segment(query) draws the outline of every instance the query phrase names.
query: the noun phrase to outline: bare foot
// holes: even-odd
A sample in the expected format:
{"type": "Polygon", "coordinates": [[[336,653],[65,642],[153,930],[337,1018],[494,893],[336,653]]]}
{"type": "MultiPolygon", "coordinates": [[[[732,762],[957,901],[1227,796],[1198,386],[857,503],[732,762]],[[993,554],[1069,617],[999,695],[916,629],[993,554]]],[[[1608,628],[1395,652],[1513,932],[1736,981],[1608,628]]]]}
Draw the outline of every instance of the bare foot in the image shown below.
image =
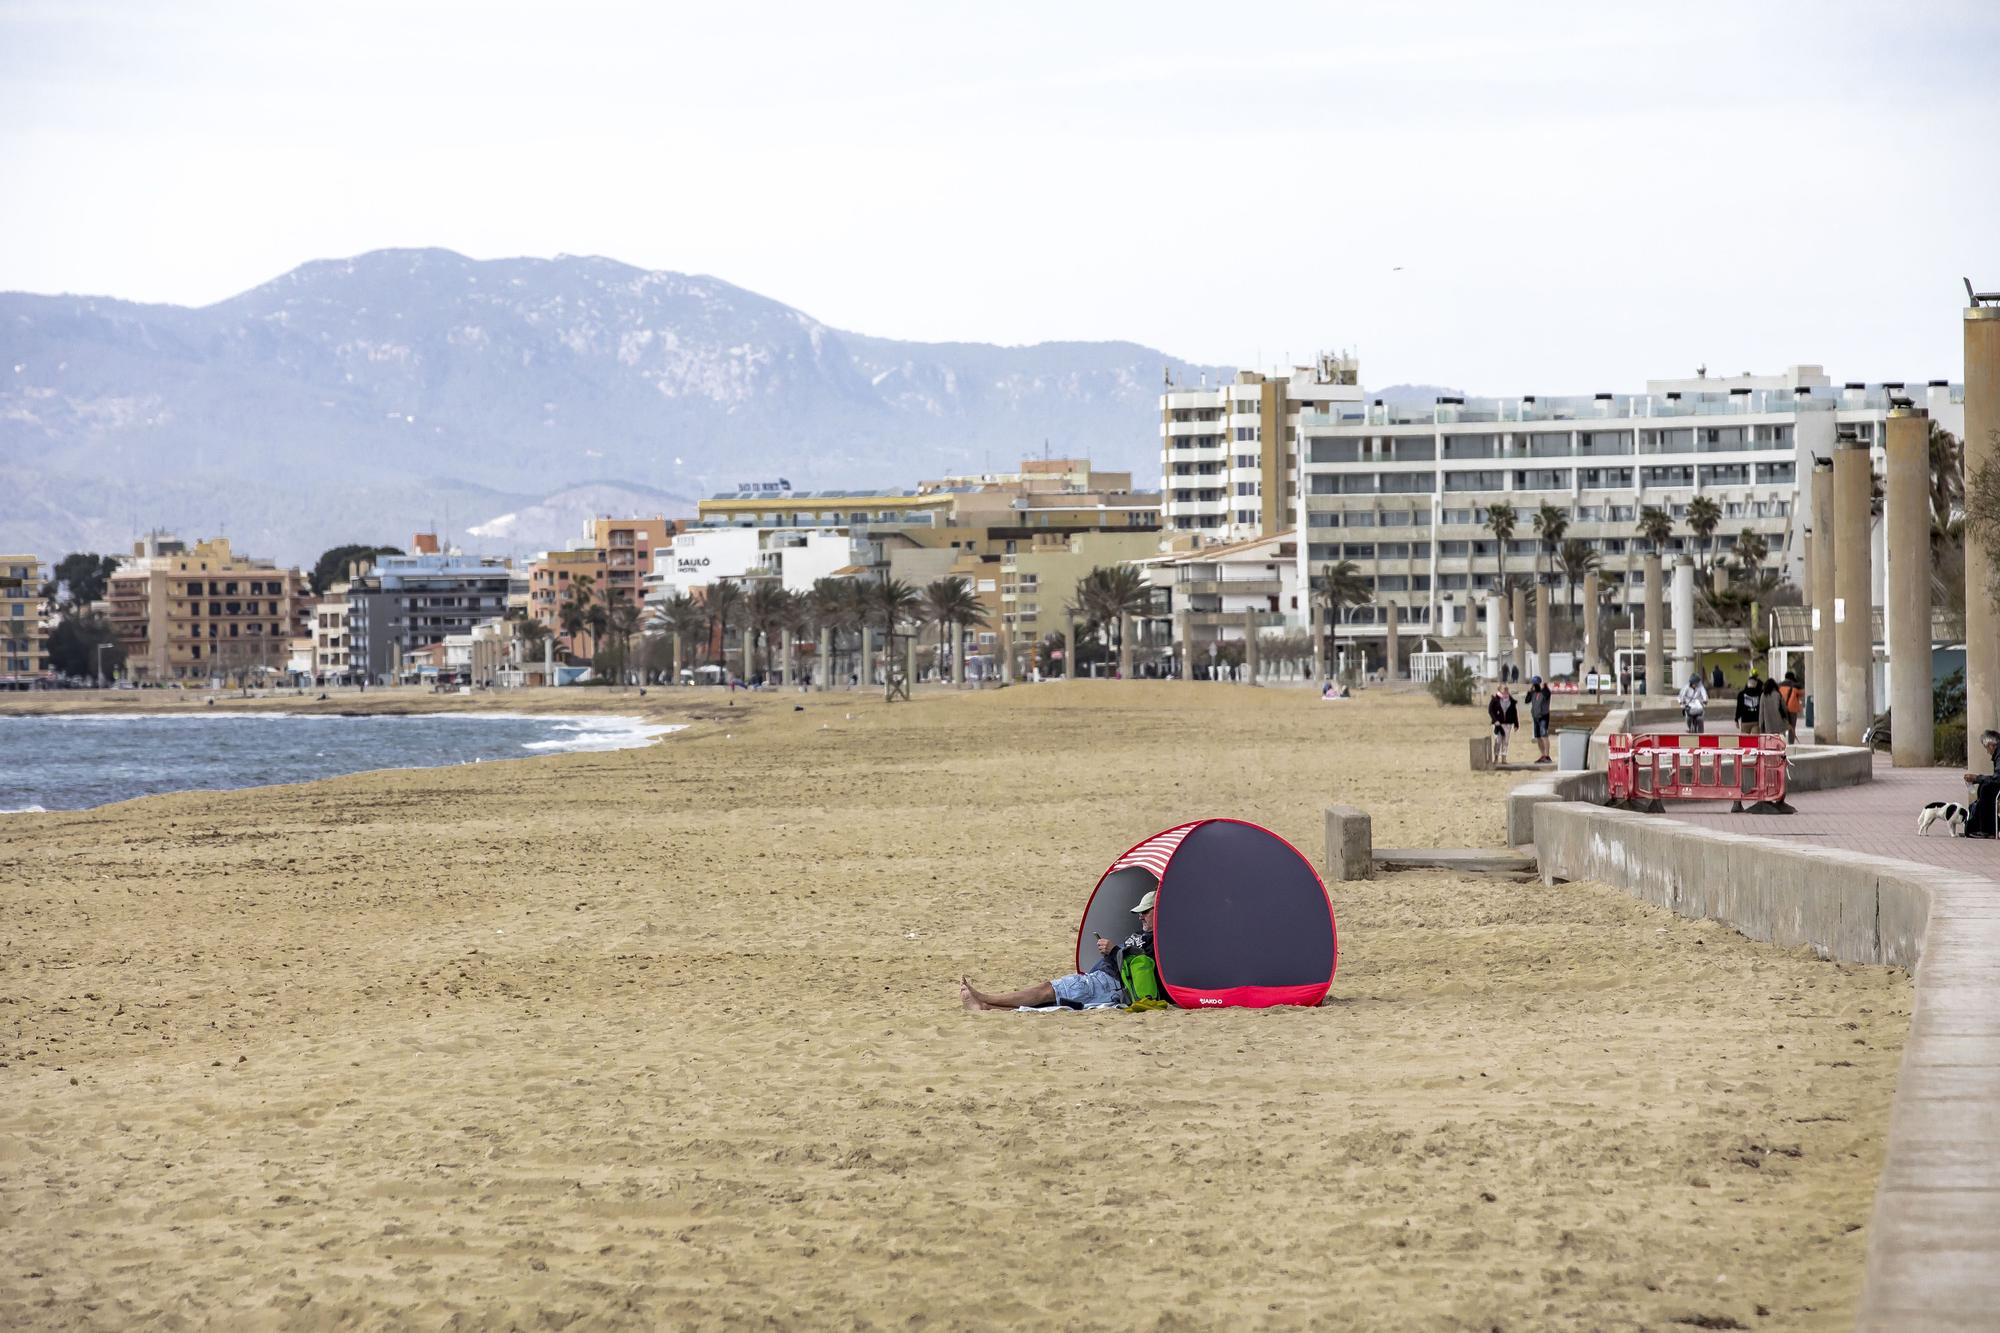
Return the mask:
{"type": "Polygon", "coordinates": [[[961,1001],[964,1008],[968,1011],[977,1012],[986,1010],[987,1006],[978,998],[967,980],[962,977],[959,988],[961,1001]]]}

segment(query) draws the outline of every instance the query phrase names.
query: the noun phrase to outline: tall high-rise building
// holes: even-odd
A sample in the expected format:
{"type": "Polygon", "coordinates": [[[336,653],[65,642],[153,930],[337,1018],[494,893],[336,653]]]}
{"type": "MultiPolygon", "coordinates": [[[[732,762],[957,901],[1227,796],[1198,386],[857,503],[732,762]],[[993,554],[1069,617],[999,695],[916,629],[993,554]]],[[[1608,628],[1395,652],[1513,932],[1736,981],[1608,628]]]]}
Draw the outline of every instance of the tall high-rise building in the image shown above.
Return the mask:
{"type": "MultiPolygon", "coordinates": [[[[1472,633],[1503,574],[1546,582],[1568,603],[1576,592],[1536,522],[1545,507],[1580,560],[1594,556],[1609,605],[1620,610],[1643,603],[1641,514],[1656,507],[1671,520],[1666,559],[1685,551],[1703,560],[1752,556],[1798,581],[1814,457],[1832,455],[1837,434],[1851,431],[1879,457],[1891,399],[1910,398],[1947,431],[1963,432],[1963,391],[1943,381],[1833,384],[1817,366],[1796,366],[1779,375],[1650,380],[1644,393],[1571,397],[1443,398],[1419,407],[1372,400],[1302,422],[1303,488],[1295,507],[1301,584],[1340,561],[1351,561],[1374,590],[1374,604],[1348,610],[1335,636],[1380,639],[1387,601],[1398,603],[1401,634],[1445,637],[1472,633]],[[1717,524],[1709,537],[1697,537],[1688,520],[1698,498],[1715,505],[1717,524]],[[1494,509],[1509,506],[1516,520],[1504,552],[1489,523],[1494,509]]],[[[1887,554],[1877,539],[1876,598],[1887,554]]]]}
{"type": "Polygon", "coordinates": [[[1298,440],[1302,425],[1324,421],[1361,405],[1357,363],[1350,356],[1321,355],[1313,365],[1269,374],[1241,370],[1232,383],[1211,388],[1170,385],[1160,397],[1161,423],[1162,527],[1168,534],[1190,532],[1218,541],[1235,541],[1275,534],[1293,524],[1299,485],[1298,440]]]}

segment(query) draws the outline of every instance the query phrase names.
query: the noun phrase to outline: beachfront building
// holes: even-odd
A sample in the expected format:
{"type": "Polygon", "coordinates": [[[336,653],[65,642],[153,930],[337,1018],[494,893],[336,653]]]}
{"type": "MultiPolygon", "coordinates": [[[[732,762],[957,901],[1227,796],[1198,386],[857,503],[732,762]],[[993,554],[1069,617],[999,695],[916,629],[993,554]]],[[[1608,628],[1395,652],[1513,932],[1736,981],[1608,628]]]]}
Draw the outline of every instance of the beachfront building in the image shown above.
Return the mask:
{"type": "Polygon", "coordinates": [[[1161,397],[1161,517],[1165,530],[1229,542],[1264,536],[1293,526],[1300,484],[1297,447],[1302,420],[1346,412],[1362,405],[1357,363],[1351,356],[1326,354],[1309,366],[1271,372],[1239,371],[1232,383],[1211,388],[1169,385],[1161,397]]]}
{"type": "Polygon", "coordinates": [[[45,633],[41,622],[42,602],[40,594],[42,577],[39,559],[31,555],[0,555],[0,687],[19,685],[39,678],[47,672],[45,633]]]}
{"type": "Polygon", "coordinates": [[[658,553],[683,526],[682,521],[656,516],[649,518],[595,518],[586,523],[582,539],[567,550],[548,552],[530,564],[524,600],[529,613],[555,636],[561,649],[579,657],[591,657],[597,646],[587,629],[570,636],[562,628],[562,607],[587,587],[591,600],[610,609],[623,605],[643,611],[646,580],[658,553]]]}
{"type": "Polygon", "coordinates": [[[1502,574],[1554,584],[1552,596],[1566,605],[1579,596],[1535,526],[1545,505],[1598,562],[1604,602],[1619,618],[1643,603],[1645,540],[1634,531],[1643,510],[1657,506],[1674,524],[1663,555],[1669,563],[1683,551],[1703,560],[1731,557],[1746,531],[1766,549],[1763,563],[1799,582],[1814,456],[1831,457],[1837,437],[1850,433],[1871,444],[1879,460],[1891,397],[1910,397],[1948,431],[1963,430],[1963,390],[1943,382],[1834,385],[1818,366],[1801,365],[1777,375],[1651,380],[1643,393],[1570,397],[1442,398],[1423,406],[1345,402],[1301,417],[1302,487],[1293,517],[1305,539],[1296,547],[1299,584],[1343,561],[1351,561],[1373,590],[1375,604],[1352,609],[1334,629],[1336,640],[1382,639],[1388,601],[1399,608],[1399,633],[1449,650],[1474,643],[1502,574]],[[1714,501],[1720,518],[1710,539],[1697,539],[1687,524],[1696,497],[1714,501]],[[1489,525],[1493,505],[1508,504],[1517,521],[1503,552],[1489,525]]]}
{"type": "Polygon", "coordinates": [[[676,595],[697,595],[719,579],[774,579],[788,592],[808,592],[818,579],[833,576],[858,565],[862,553],[846,529],[754,528],[732,526],[711,528],[692,528],[677,534],[665,548],[656,553],[653,571],[646,580],[647,601],[655,606],[676,595]]]}
{"type": "Polygon", "coordinates": [[[1254,632],[1261,642],[1305,626],[1305,604],[1300,590],[1296,535],[1284,532],[1234,543],[1202,545],[1133,562],[1155,589],[1152,612],[1142,630],[1142,640],[1160,653],[1188,651],[1197,666],[1213,666],[1224,644],[1241,643],[1254,632]]]}
{"type": "Polygon", "coordinates": [[[442,553],[378,557],[372,566],[323,598],[323,605],[338,596],[344,608],[345,667],[348,678],[378,681],[395,677],[451,635],[469,633],[478,623],[504,615],[513,572],[498,558],[442,553]]]}
{"type": "Polygon", "coordinates": [[[126,674],[136,680],[157,682],[271,675],[284,671],[307,585],[301,572],[235,553],[225,537],[188,544],[158,532],[139,541],[110,578],[107,596],[110,624],[126,654],[126,674]]]}
{"type": "Polygon", "coordinates": [[[1008,539],[999,558],[1000,613],[994,623],[1015,654],[1015,678],[1027,677],[1036,646],[1070,633],[1070,609],[1075,602],[1077,584],[1095,569],[1136,561],[1158,554],[1162,535],[1155,529],[1120,531],[1038,531],[1008,539]]]}

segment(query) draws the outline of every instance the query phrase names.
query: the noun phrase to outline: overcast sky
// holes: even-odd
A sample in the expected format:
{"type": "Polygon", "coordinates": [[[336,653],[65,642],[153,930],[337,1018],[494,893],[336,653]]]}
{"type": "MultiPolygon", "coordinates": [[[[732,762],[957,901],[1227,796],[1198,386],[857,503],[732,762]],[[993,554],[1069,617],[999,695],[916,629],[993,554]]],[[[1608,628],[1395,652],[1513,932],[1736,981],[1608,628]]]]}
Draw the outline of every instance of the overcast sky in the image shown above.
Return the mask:
{"type": "Polygon", "coordinates": [[[1836,378],[1959,378],[1961,274],[2000,287],[2000,4],[1444,5],[779,4],[199,3],[0,2],[0,289],[83,292],[196,305],[220,299],[307,260],[393,246],[445,246],[479,257],[587,253],[728,279],[847,329],[906,339],[1132,339],[1205,362],[1255,366],[1334,347],[1359,351],[1366,384],[1424,380],[1492,393],[1633,390],[1647,377],[1822,362],[1836,378]]]}

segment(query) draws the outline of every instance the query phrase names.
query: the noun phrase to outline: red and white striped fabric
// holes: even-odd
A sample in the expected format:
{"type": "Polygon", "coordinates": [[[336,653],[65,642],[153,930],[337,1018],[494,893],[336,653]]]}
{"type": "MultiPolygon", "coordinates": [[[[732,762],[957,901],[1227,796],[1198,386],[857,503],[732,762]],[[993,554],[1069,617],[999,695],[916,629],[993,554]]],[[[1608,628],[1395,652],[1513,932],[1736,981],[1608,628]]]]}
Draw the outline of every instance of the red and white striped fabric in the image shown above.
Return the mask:
{"type": "Polygon", "coordinates": [[[1138,866],[1147,870],[1158,880],[1163,879],[1165,870],[1182,841],[1204,821],[1193,821],[1152,836],[1133,848],[1114,862],[1107,874],[1131,866],[1138,866]]]}

